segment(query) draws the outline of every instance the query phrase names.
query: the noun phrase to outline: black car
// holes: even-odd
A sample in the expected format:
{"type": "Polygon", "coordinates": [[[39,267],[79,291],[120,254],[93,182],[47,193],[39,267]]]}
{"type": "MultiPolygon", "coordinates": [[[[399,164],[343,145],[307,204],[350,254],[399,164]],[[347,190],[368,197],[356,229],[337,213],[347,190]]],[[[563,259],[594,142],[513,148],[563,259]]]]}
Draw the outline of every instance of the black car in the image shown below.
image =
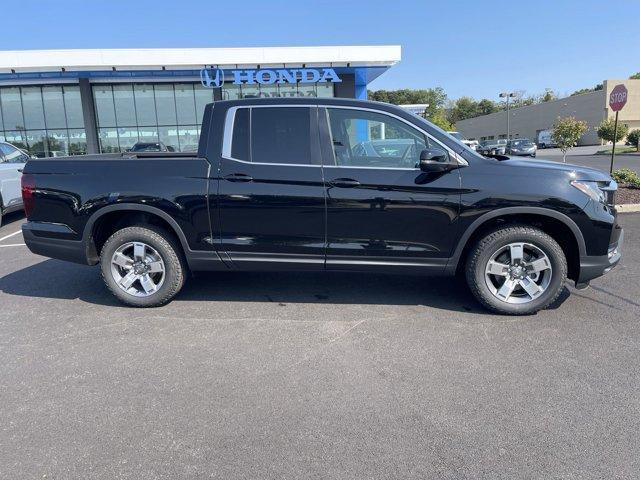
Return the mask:
{"type": "Polygon", "coordinates": [[[535,143],[530,140],[525,138],[526,139],[515,139],[507,141],[506,150],[506,154],[516,156],[525,156],[536,157],[537,147],[535,143]]]}
{"type": "Polygon", "coordinates": [[[616,220],[614,201],[616,184],[605,172],[548,161],[484,158],[424,119],[388,104],[342,99],[258,99],[217,102],[206,106],[198,153],[151,152],[30,160],[23,171],[23,195],[28,222],[22,227],[26,244],[34,253],[90,265],[100,264],[107,287],[125,304],[140,307],[158,306],[171,300],[181,289],[190,271],[268,270],[352,271],[465,276],[473,294],[486,307],[502,313],[528,314],[546,307],[558,298],[568,277],[581,288],[616,265],[621,257],[622,231],[616,220]]]}

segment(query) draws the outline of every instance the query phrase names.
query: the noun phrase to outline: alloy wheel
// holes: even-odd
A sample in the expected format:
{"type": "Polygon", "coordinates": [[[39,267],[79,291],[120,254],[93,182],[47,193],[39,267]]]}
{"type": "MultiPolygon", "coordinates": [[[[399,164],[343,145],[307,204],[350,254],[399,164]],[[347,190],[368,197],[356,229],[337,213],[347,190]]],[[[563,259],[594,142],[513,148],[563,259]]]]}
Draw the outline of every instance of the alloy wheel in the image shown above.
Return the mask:
{"type": "Polygon", "coordinates": [[[115,282],[119,288],[131,295],[138,297],[147,297],[157,292],[164,282],[166,274],[165,264],[157,250],[144,242],[127,242],[118,248],[113,254],[111,260],[111,273],[115,282]]]}
{"type": "Polygon", "coordinates": [[[523,304],[528,303],[540,297],[548,289],[553,273],[550,259],[542,249],[530,243],[519,243],[511,243],[500,248],[491,256],[485,267],[485,279],[487,286],[492,294],[501,301],[514,304],[523,304]]]}

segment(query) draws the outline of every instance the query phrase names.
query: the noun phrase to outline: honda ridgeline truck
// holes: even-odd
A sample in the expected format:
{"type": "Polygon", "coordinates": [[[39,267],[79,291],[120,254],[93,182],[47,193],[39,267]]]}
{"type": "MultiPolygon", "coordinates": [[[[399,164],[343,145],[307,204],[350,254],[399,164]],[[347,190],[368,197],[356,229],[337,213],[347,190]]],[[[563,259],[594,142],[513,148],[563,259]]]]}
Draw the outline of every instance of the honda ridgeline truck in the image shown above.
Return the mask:
{"type": "Polygon", "coordinates": [[[21,182],[28,222],[22,227],[26,244],[36,254],[88,265],[99,264],[108,289],[125,304],[137,307],[159,306],[175,297],[191,271],[266,270],[350,271],[445,275],[463,274],[478,301],[495,312],[526,315],[547,307],[558,298],[568,277],[580,288],[607,272],[620,261],[623,233],[615,218],[614,197],[617,185],[608,175],[596,170],[546,161],[484,158],[424,119],[388,104],[342,99],[280,99],[223,101],[205,107],[198,153],[142,152],[28,160],[21,182]]]}

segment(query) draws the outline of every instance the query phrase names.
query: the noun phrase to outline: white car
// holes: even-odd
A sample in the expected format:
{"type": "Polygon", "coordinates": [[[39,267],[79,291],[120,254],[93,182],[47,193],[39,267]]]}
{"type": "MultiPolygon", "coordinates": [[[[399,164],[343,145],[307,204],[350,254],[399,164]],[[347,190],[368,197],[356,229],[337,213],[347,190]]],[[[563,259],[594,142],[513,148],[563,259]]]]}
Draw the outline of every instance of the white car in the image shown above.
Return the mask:
{"type": "Polygon", "coordinates": [[[447,133],[464,144],[470,148],[474,150],[477,150],[478,146],[478,142],[474,140],[468,140],[463,137],[459,132],[455,131],[448,131],[447,133]]]}
{"type": "Polygon", "coordinates": [[[28,154],[8,143],[0,142],[0,226],[2,223],[2,218],[4,214],[23,209],[21,191],[21,171],[24,167],[27,160],[30,158],[28,154]]]}

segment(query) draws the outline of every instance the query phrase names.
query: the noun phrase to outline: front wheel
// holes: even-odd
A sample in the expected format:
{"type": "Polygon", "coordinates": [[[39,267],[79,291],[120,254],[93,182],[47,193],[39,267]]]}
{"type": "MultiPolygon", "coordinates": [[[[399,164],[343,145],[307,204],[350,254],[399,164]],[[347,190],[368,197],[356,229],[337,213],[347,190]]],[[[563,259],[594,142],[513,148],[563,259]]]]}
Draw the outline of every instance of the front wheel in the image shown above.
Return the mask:
{"type": "Polygon", "coordinates": [[[539,229],[526,226],[511,226],[494,230],[476,243],[469,254],[466,267],[466,278],[471,291],[481,304],[493,311],[504,314],[523,315],[532,314],[547,307],[556,300],[562,291],[567,277],[567,264],[565,256],[559,244],[551,237],[539,229]]]}
{"type": "Polygon", "coordinates": [[[186,268],[180,250],[178,242],[164,230],[151,226],[135,226],[122,229],[114,233],[105,243],[101,252],[101,269],[103,278],[108,288],[121,302],[134,307],[154,307],[168,303],[180,290],[184,284],[186,268]]]}

